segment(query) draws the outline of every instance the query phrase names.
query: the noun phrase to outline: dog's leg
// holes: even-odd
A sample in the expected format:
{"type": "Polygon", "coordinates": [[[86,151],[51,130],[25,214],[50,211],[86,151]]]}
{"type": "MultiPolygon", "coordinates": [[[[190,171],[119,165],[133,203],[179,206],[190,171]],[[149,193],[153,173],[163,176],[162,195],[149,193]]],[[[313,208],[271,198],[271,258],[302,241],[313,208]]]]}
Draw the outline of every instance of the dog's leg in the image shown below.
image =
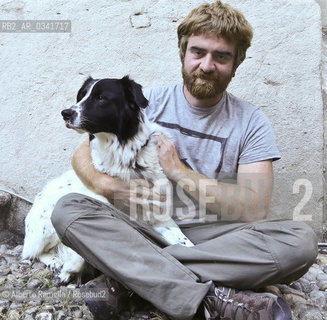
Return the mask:
{"type": "Polygon", "coordinates": [[[38,259],[52,270],[54,270],[58,269],[62,266],[63,262],[57,257],[55,253],[55,249],[53,249],[49,251],[50,252],[40,254],[38,258],[38,259]]]}
{"type": "Polygon", "coordinates": [[[148,212],[147,215],[151,216],[150,223],[154,228],[158,232],[166,239],[168,243],[173,245],[178,244],[189,247],[194,246],[194,245],[183,233],[176,223],[172,218],[173,206],[173,194],[172,187],[169,181],[165,179],[161,179],[159,183],[157,181],[154,187],[154,191],[166,194],[166,200],[164,203],[160,202],[154,202],[152,203],[162,208],[162,212],[148,212]]]}
{"type": "Polygon", "coordinates": [[[60,243],[57,248],[57,253],[60,260],[63,261],[62,267],[59,273],[58,278],[58,282],[62,284],[68,283],[71,279],[71,275],[73,274],[77,274],[77,279],[79,279],[79,275],[80,275],[83,269],[85,262],[83,258],[73,250],[70,248],[60,243]]]}
{"type": "Polygon", "coordinates": [[[27,216],[25,220],[25,235],[22,256],[23,259],[33,259],[38,257],[42,252],[46,252],[58,244],[60,241],[56,233],[53,228],[52,224],[50,220],[50,216],[53,209],[54,204],[48,203],[44,199],[37,199],[37,197],[33,206],[27,216]]]}

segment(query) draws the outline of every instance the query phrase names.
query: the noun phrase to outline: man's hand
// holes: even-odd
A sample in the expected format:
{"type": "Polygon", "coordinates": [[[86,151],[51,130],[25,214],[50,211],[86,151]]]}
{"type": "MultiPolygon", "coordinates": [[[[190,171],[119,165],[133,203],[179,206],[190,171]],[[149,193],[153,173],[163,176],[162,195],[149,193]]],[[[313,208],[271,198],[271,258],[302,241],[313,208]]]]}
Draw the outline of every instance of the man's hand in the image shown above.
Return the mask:
{"type": "Polygon", "coordinates": [[[159,135],[155,138],[157,138],[157,150],[160,164],[164,172],[169,179],[176,181],[181,173],[186,173],[190,170],[183,164],[184,163],[180,160],[179,155],[173,142],[164,135],[159,135]]]}

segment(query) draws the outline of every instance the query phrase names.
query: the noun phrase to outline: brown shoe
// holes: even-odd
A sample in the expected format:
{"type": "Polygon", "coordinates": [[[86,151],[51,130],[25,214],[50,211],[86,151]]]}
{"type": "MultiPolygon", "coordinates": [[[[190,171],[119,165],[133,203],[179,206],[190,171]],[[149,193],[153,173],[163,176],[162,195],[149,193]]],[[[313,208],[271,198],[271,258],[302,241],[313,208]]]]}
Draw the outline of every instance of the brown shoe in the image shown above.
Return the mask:
{"type": "Polygon", "coordinates": [[[88,282],[81,287],[81,290],[85,291],[84,300],[85,304],[86,304],[96,320],[100,320],[115,319],[123,309],[127,305],[129,297],[134,293],[127,289],[122,285],[113,279],[111,279],[104,275],[102,275],[88,282]]]}
{"type": "Polygon", "coordinates": [[[250,291],[237,291],[233,289],[222,287],[215,287],[214,289],[209,291],[203,302],[204,303],[206,319],[209,320],[217,320],[221,319],[228,320],[291,320],[292,318],[291,310],[283,299],[275,295],[268,293],[257,293],[250,291]]]}

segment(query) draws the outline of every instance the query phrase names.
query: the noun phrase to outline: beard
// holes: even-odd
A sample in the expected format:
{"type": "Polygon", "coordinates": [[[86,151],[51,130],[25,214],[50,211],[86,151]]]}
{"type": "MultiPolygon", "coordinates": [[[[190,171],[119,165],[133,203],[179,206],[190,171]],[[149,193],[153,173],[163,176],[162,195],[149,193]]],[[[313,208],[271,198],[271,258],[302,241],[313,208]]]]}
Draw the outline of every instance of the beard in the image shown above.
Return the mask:
{"type": "Polygon", "coordinates": [[[209,99],[217,97],[225,91],[232,78],[232,73],[226,75],[222,74],[218,74],[213,72],[207,73],[202,72],[204,71],[194,71],[190,73],[186,72],[185,68],[183,63],[182,69],[182,73],[184,84],[189,92],[190,92],[192,96],[198,99],[209,99]],[[202,81],[201,79],[204,79],[208,81],[202,81]]]}

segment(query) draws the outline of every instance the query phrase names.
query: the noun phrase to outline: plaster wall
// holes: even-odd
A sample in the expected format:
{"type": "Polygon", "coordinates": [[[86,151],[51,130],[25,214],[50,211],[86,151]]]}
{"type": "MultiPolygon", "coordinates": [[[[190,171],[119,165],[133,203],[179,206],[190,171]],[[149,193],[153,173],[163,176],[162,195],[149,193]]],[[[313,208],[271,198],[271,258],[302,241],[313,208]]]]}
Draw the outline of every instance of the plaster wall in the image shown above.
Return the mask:
{"type": "Polygon", "coordinates": [[[327,119],[326,115],[327,105],[327,0],[316,0],[320,4],[321,10],[322,34],[322,50],[321,73],[321,78],[323,99],[324,109],[324,146],[323,159],[324,157],[323,163],[324,167],[323,171],[324,183],[324,193],[325,197],[324,206],[324,213],[325,217],[324,222],[324,231],[325,240],[327,240],[327,201],[326,196],[327,186],[326,182],[327,154],[327,147],[326,143],[327,139],[327,119]]]}
{"type": "MultiPolygon", "coordinates": [[[[77,90],[87,76],[91,75],[96,78],[109,77],[121,77],[128,74],[145,87],[169,84],[181,81],[176,32],[177,26],[192,8],[202,3],[202,0],[175,1],[169,0],[100,0],[96,2],[59,0],[42,2],[23,0],[1,1],[0,12],[1,19],[37,20],[54,19],[72,20],[72,33],[0,33],[0,62],[2,69],[0,76],[0,186],[32,200],[47,181],[68,169],[74,148],[87,137],[65,128],[59,112],[74,103],[77,90]]],[[[228,0],[227,2],[243,11],[255,30],[253,45],[249,50],[245,61],[239,68],[229,88],[230,92],[253,103],[262,109],[270,118],[283,159],[275,163],[275,187],[271,216],[293,218],[306,221],[314,227],[318,235],[322,238],[323,212],[323,104],[321,90],[321,12],[318,3],[324,6],[324,0],[228,0]]],[[[9,227],[19,233],[23,233],[23,220],[29,205],[15,197],[9,227]]]]}

